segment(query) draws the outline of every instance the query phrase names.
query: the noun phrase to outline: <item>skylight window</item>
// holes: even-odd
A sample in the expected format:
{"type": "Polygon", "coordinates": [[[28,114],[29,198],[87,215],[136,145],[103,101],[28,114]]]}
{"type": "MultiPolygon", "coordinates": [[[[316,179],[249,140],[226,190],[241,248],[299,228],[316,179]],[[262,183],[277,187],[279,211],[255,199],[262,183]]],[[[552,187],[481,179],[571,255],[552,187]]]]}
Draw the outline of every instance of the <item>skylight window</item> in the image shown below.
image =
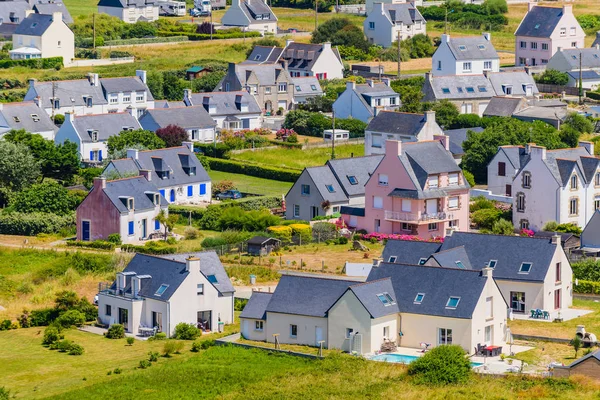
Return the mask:
{"type": "Polygon", "coordinates": [[[31,116],[34,122],[39,122],[40,119],[38,115],[36,114],[31,114],[31,116]]]}
{"type": "Polygon", "coordinates": [[[451,296],[448,300],[446,306],[446,308],[450,308],[453,309],[457,308],[458,305],[460,300],[460,297],[453,297],[451,296]]]}
{"type": "Polygon", "coordinates": [[[351,185],[354,185],[358,184],[358,180],[357,180],[356,176],[350,175],[352,176],[347,176],[348,179],[351,185]]]}
{"type": "Polygon", "coordinates": [[[155,294],[157,296],[162,296],[166,290],[169,286],[168,284],[161,284],[161,285],[158,289],[155,294]]]}
{"type": "Polygon", "coordinates": [[[428,260],[425,258],[420,258],[418,265],[425,265],[425,262],[428,260]]]}
{"type": "Polygon", "coordinates": [[[462,87],[458,87],[457,89],[458,93],[463,93],[463,88],[462,87]]]}
{"type": "Polygon", "coordinates": [[[261,59],[261,55],[259,54],[255,56],[254,60],[257,61],[261,59]]]}
{"type": "Polygon", "coordinates": [[[396,256],[390,256],[388,260],[388,262],[392,263],[396,262],[397,258],[396,256]]]}
{"type": "Polygon", "coordinates": [[[485,50],[485,45],[479,44],[478,47],[480,50],[485,50]]]}
{"type": "Polygon", "coordinates": [[[459,260],[460,261],[455,261],[455,265],[456,264],[458,268],[462,269],[466,269],[466,268],[463,263],[459,260]]]}
{"type": "Polygon", "coordinates": [[[442,92],[445,94],[450,94],[450,89],[448,88],[442,88],[442,92]]]}
{"type": "Polygon", "coordinates": [[[395,303],[394,299],[390,296],[388,292],[383,292],[385,293],[377,294],[378,299],[385,305],[383,306],[387,306],[395,304],[395,303]]]}
{"type": "Polygon", "coordinates": [[[468,93],[474,93],[475,91],[473,87],[466,87],[467,94],[468,93]]]}
{"type": "Polygon", "coordinates": [[[479,86],[478,89],[479,92],[487,92],[487,88],[484,86],[479,86]]]}
{"type": "Polygon", "coordinates": [[[530,271],[532,267],[532,263],[530,262],[523,262],[520,267],[519,273],[521,273],[528,274],[530,271]]]}
{"type": "Polygon", "coordinates": [[[39,23],[36,22],[32,23],[31,28],[35,28],[38,24],[39,23]]]}
{"type": "Polygon", "coordinates": [[[425,294],[423,293],[418,293],[415,298],[414,300],[414,304],[421,304],[424,298],[425,294]]]}
{"type": "Polygon", "coordinates": [[[497,260],[490,260],[488,264],[488,267],[491,268],[495,268],[497,264],[497,260]]]}
{"type": "Polygon", "coordinates": [[[574,55],[572,55],[572,59],[576,60],[578,58],[574,55]]]}
{"type": "Polygon", "coordinates": [[[534,29],[539,29],[540,25],[541,24],[536,24],[534,27],[534,29]]]}
{"type": "Polygon", "coordinates": [[[15,116],[13,118],[15,122],[19,123],[20,121],[19,117],[15,116]]]}
{"type": "Polygon", "coordinates": [[[317,91],[317,89],[316,85],[311,85],[311,89],[314,91],[317,91]]]}
{"type": "Polygon", "coordinates": [[[326,187],[329,193],[334,193],[335,191],[334,187],[332,186],[334,185],[326,185],[326,187]]]}
{"type": "Polygon", "coordinates": [[[467,49],[465,45],[460,45],[458,46],[459,50],[464,51],[468,50],[467,49]]]}
{"type": "Polygon", "coordinates": [[[593,54],[594,58],[598,58],[598,54],[594,54],[594,56],[593,54]]]}
{"type": "Polygon", "coordinates": [[[218,281],[215,275],[208,275],[207,278],[209,282],[214,284],[218,283],[218,281]]]}
{"type": "Polygon", "coordinates": [[[301,92],[301,87],[298,85],[295,86],[296,90],[296,91],[301,92]]]}

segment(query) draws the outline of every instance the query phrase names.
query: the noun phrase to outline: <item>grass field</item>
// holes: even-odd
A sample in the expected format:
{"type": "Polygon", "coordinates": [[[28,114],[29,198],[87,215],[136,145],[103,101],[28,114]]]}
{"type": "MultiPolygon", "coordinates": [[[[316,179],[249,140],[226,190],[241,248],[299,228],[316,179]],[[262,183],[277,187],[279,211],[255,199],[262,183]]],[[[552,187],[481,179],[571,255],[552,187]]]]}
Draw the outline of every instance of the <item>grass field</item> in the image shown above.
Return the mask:
{"type": "Polygon", "coordinates": [[[247,193],[251,193],[269,196],[278,196],[285,195],[292,186],[292,182],[284,182],[254,177],[246,175],[229,173],[220,171],[209,171],[209,175],[212,181],[215,182],[226,180],[232,181],[237,190],[247,193]]]}
{"type": "MultiPolygon", "coordinates": [[[[231,155],[232,159],[281,167],[293,168],[301,170],[305,167],[324,165],[326,161],[330,159],[331,155],[331,148],[327,147],[321,148],[313,148],[304,150],[300,149],[288,149],[282,148],[253,151],[248,151],[231,155]]],[[[364,155],[364,144],[346,144],[344,145],[336,145],[335,150],[336,158],[358,157],[364,155]]]]}

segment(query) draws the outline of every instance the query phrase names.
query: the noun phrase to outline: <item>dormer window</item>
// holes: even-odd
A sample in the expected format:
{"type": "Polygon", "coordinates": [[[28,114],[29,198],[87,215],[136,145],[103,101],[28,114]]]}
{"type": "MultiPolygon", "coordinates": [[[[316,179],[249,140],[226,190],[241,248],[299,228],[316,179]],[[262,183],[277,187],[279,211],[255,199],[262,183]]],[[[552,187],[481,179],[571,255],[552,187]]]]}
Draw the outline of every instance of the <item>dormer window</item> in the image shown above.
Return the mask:
{"type": "Polygon", "coordinates": [[[31,114],[31,117],[34,122],[39,122],[40,119],[38,115],[36,114],[31,114]]]}
{"type": "Polygon", "coordinates": [[[524,274],[528,274],[530,271],[532,267],[532,263],[530,262],[523,262],[520,267],[519,272],[519,273],[524,274]]]}
{"type": "Polygon", "coordinates": [[[512,93],[512,85],[502,85],[504,93],[507,95],[513,94],[512,93]]]}
{"type": "Polygon", "coordinates": [[[134,199],[132,198],[128,198],[127,201],[127,206],[130,211],[133,211],[134,209],[134,199]]]}
{"type": "Polygon", "coordinates": [[[52,104],[53,104],[53,108],[55,109],[59,109],[60,107],[60,100],[58,99],[53,99],[52,104]]]}
{"type": "Polygon", "coordinates": [[[98,132],[95,130],[91,131],[90,130],[90,134],[92,142],[97,142],[98,140],[98,132]]]}
{"type": "Polygon", "coordinates": [[[425,294],[423,293],[418,293],[415,298],[414,300],[414,304],[421,304],[424,298],[425,294]]]}
{"type": "Polygon", "coordinates": [[[87,107],[90,108],[94,105],[93,104],[92,97],[90,96],[83,97],[87,107]]]}
{"type": "Polygon", "coordinates": [[[460,297],[456,297],[452,296],[448,299],[446,306],[446,308],[451,309],[456,309],[460,301],[460,297]]]}
{"type": "Polygon", "coordinates": [[[160,205],[160,194],[154,194],[154,204],[156,205],[160,205]]]}
{"type": "Polygon", "coordinates": [[[570,187],[572,190],[576,190],[578,187],[578,179],[576,175],[573,175],[571,178],[570,183],[570,187]]]}
{"type": "Polygon", "coordinates": [[[523,175],[523,188],[531,188],[531,173],[529,172],[524,172],[523,175]]]}

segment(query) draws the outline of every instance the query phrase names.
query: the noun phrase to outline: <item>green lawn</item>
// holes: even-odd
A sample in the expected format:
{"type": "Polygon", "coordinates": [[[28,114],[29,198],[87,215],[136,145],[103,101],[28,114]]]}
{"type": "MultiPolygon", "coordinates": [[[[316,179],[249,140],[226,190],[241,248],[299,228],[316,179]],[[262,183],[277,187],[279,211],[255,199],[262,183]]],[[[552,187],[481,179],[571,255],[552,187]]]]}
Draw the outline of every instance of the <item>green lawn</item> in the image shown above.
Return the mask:
{"type": "Polygon", "coordinates": [[[259,178],[246,175],[217,171],[209,171],[209,175],[212,181],[215,182],[226,180],[232,181],[237,189],[242,192],[270,196],[278,196],[285,195],[291,187],[292,183],[259,178]]]}
{"type": "Polygon", "coordinates": [[[64,0],[64,5],[68,8],[69,12],[74,19],[78,16],[82,15],[85,16],[98,12],[97,4],[99,3],[95,0],[64,0]]]}
{"type": "MultiPolygon", "coordinates": [[[[294,168],[300,170],[306,167],[324,165],[331,157],[331,148],[326,147],[322,148],[315,148],[303,150],[301,149],[290,149],[282,148],[248,151],[231,155],[232,159],[280,167],[294,168]]],[[[364,144],[346,144],[335,146],[335,152],[336,158],[358,157],[364,155],[364,144]]]]}

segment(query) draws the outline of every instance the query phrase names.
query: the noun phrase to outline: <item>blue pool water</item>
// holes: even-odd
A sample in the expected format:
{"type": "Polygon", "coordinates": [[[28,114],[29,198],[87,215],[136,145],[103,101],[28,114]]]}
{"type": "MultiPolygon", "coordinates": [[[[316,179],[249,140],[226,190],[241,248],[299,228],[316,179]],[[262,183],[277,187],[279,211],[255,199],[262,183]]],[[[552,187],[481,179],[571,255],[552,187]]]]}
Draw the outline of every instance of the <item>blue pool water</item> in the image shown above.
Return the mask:
{"type": "MultiPolygon", "coordinates": [[[[397,354],[380,354],[375,356],[370,359],[376,361],[381,361],[395,363],[409,364],[419,358],[418,356],[407,355],[397,354]]],[[[474,368],[484,365],[481,363],[471,362],[471,367],[474,368]]]]}

